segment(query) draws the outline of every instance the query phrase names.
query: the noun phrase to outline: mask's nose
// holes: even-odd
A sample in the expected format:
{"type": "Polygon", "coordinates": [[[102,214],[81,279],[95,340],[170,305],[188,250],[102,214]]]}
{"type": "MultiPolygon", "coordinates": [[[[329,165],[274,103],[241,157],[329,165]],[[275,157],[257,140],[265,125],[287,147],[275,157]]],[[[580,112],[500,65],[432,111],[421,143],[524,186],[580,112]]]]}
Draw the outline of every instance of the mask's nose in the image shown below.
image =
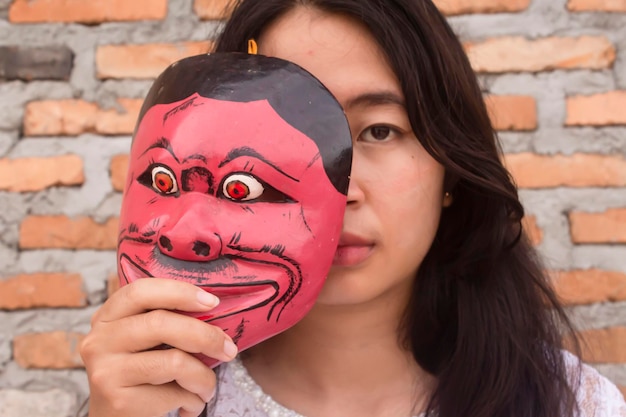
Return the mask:
{"type": "Polygon", "coordinates": [[[197,207],[192,206],[181,212],[176,216],[170,217],[166,225],[160,230],[158,241],[158,246],[161,252],[166,255],[178,259],[189,261],[195,261],[199,262],[213,260],[219,257],[221,253],[222,245],[221,239],[215,227],[211,227],[216,223],[207,219],[206,213],[200,213],[197,207]]]}

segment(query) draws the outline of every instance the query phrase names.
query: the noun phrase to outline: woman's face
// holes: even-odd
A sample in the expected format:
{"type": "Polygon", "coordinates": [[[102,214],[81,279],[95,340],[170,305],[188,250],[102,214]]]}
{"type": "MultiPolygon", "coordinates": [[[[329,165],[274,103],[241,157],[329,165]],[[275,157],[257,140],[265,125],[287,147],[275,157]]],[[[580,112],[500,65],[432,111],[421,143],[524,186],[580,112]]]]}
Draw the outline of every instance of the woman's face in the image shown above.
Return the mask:
{"type": "Polygon", "coordinates": [[[444,168],[426,152],[412,131],[404,104],[404,98],[398,79],[388,64],[381,48],[363,25],[345,16],[326,13],[310,7],[297,7],[271,24],[258,40],[259,53],[295,62],[316,76],[337,98],[345,110],[353,136],[354,153],[347,207],[340,241],[330,273],[318,301],[323,304],[354,304],[367,302],[386,295],[405,297],[417,270],[435,236],[443,203],[443,186],[444,168]]]}

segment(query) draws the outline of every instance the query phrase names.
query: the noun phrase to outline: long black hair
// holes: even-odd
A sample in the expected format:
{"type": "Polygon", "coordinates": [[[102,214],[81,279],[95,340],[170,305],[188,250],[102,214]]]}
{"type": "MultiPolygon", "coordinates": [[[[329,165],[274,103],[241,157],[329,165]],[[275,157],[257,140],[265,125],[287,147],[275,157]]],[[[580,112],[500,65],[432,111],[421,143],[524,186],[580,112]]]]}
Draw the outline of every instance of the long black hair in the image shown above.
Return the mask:
{"type": "Polygon", "coordinates": [[[362,22],[378,41],[399,81],[406,99],[406,109],[415,135],[425,148],[446,170],[444,188],[453,196],[454,204],[444,209],[433,244],[418,270],[404,319],[399,328],[400,341],[411,351],[416,361],[423,369],[437,377],[438,384],[429,402],[428,413],[443,417],[549,417],[573,415],[576,408],[575,387],[570,385],[562,350],[562,330],[573,334],[573,328],[562,309],[538,258],[520,225],[524,214],[513,180],[501,162],[501,150],[486,110],[478,82],[460,42],[442,15],[430,0],[241,0],[216,43],[216,51],[246,51],[248,39],[257,38],[269,23],[296,6],[312,7],[331,13],[340,13],[362,22]]]}

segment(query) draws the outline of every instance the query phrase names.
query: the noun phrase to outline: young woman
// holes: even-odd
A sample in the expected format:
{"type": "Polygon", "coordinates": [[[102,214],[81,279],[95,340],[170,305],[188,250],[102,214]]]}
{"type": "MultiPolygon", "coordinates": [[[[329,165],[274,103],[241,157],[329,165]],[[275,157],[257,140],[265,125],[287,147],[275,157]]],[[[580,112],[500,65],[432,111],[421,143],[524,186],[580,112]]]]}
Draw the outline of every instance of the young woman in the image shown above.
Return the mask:
{"type": "Polygon", "coordinates": [[[500,153],[475,76],[459,42],[430,0],[242,0],[217,43],[217,51],[247,51],[248,40],[255,39],[260,53],[294,62],[312,73],[331,91],[344,108],[353,136],[354,156],[342,235],[329,276],[315,306],[298,325],[238,355],[228,337],[218,328],[170,310],[201,311],[215,304],[192,285],[170,280],[140,280],[117,291],[94,316],[92,330],[81,347],[90,380],[90,417],[158,417],[175,409],[183,417],[202,414],[219,416],[394,416],[483,417],[626,416],[626,406],[617,388],[561,349],[562,330],[572,330],[521,228],[523,210],[510,177],[500,161],[500,153]],[[214,372],[188,353],[201,353],[227,362],[214,372]],[[145,350],[164,343],[175,347],[168,350],[145,350]]]}

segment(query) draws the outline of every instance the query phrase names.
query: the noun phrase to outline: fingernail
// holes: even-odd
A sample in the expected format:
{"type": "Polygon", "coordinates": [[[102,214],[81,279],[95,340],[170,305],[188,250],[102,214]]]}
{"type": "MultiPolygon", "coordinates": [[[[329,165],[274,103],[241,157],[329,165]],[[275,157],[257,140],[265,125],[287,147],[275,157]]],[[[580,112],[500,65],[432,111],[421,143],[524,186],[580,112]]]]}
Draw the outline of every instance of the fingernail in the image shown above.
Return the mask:
{"type": "Polygon", "coordinates": [[[204,291],[199,291],[197,294],[197,300],[202,304],[208,307],[214,307],[218,305],[220,300],[219,299],[219,298],[214,295],[204,291]]]}
{"type": "Polygon", "coordinates": [[[237,355],[238,351],[237,347],[233,342],[229,340],[225,340],[224,345],[224,352],[229,358],[233,358],[237,355]]]}

